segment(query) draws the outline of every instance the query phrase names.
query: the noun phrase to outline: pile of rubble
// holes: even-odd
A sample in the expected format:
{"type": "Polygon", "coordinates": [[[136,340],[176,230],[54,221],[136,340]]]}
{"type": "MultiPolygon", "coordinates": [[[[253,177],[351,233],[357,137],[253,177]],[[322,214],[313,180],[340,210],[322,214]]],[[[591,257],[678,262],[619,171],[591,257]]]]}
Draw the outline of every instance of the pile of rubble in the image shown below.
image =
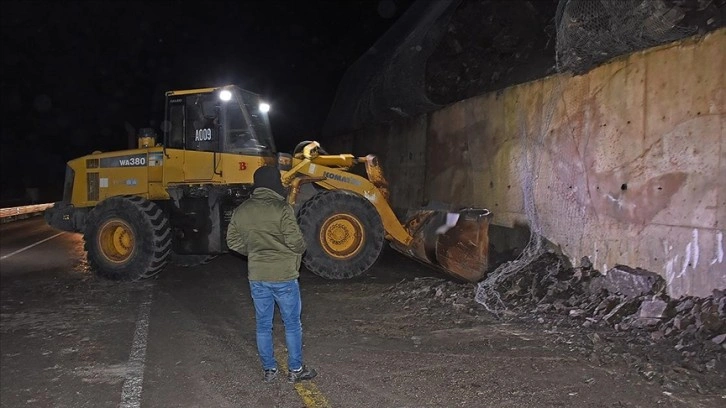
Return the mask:
{"type": "Polygon", "coordinates": [[[593,269],[587,258],[583,258],[581,267],[571,268],[554,253],[546,253],[526,267],[502,280],[496,290],[502,294],[502,299],[516,309],[524,310],[533,306],[536,313],[558,312],[583,321],[582,326],[607,325],[619,331],[634,329],[651,332],[650,337],[656,340],[665,338],[676,339],[683,345],[709,340],[716,348],[726,349],[726,291],[714,290],[712,295],[704,298],[689,296],[673,299],[666,294],[666,283],[660,275],[641,269],[619,265],[611,269],[604,275],[593,269]]]}
{"type": "Polygon", "coordinates": [[[481,310],[477,305],[474,298],[474,291],[471,284],[463,284],[436,277],[418,277],[411,281],[402,281],[383,292],[389,304],[395,304],[405,310],[413,308],[420,312],[425,312],[428,319],[432,319],[437,317],[448,318],[453,314],[462,313],[475,316],[481,314],[481,310]]]}
{"type": "MultiPolygon", "coordinates": [[[[690,296],[674,299],[666,295],[666,283],[660,275],[640,269],[617,265],[604,275],[593,269],[586,257],[581,261],[582,266],[574,268],[558,254],[548,252],[497,280],[497,287],[493,288],[507,309],[495,316],[504,319],[517,319],[537,324],[550,331],[565,327],[574,327],[591,344],[583,345],[583,354],[590,354],[585,348],[604,351],[593,358],[601,361],[621,357],[629,361],[649,380],[660,379],[662,383],[672,382],[684,384],[694,379],[685,370],[701,373],[726,373],[726,290],[714,290],[712,294],[704,298],[690,296]],[[658,371],[651,366],[656,359],[662,365],[658,371]]],[[[387,292],[390,300],[407,308],[414,304],[423,309],[429,318],[450,318],[454,315],[491,315],[476,296],[477,288],[475,284],[463,284],[436,278],[419,278],[414,281],[401,282],[387,292]]],[[[710,377],[717,384],[721,379],[710,377]]]]}

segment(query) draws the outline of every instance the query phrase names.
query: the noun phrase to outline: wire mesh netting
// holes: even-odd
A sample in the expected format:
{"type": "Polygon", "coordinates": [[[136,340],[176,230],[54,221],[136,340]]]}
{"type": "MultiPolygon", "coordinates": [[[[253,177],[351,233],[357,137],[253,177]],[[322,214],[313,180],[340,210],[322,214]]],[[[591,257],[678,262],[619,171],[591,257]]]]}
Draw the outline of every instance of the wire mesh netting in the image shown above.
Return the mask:
{"type": "MultiPolygon", "coordinates": [[[[557,270],[570,261],[565,256],[553,257],[544,254],[561,251],[548,241],[547,237],[560,236],[565,229],[572,245],[579,245],[588,228],[596,222],[583,204],[585,200],[569,186],[577,183],[582,174],[582,163],[565,162],[562,155],[553,154],[554,144],[559,149],[578,149],[567,145],[566,138],[556,142],[547,139],[555,133],[567,130],[553,128],[553,118],[568,80],[564,78],[555,81],[554,89],[541,95],[541,115],[527,117],[527,111],[524,107],[517,110],[519,141],[522,159],[517,172],[522,193],[524,210],[531,233],[529,242],[517,259],[500,265],[477,285],[475,300],[498,317],[508,308],[507,299],[533,297],[526,293],[518,293],[512,297],[512,290],[521,288],[521,281],[540,273],[542,268],[557,270]],[[555,264],[542,263],[542,259],[559,259],[555,264]]],[[[694,33],[696,29],[678,25],[683,16],[681,10],[669,6],[661,0],[560,0],[556,18],[557,34],[557,67],[559,71],[582,72],[613,57],[683,38],[694,33]]],[[[577,94],[576,84],[569,83],[568,94],[577,94]]],[[[589,142],[586,134],[584,144],[589,142]]]]}
{"type": "Polygon", "coordinates": [[[341,81],[334,101],[323,129],[323,134],[327,135],[340,134],[385,121],[414,116],[441,107],[427,97],[425,84],[426,64],[447,27],[447,22],[462,0],[438,0],[436,1],[419,1],[413,4],[388,32],[383,36],[354,64],[348,69],[341,81]]]}
{"type": "MultiPolygon", "coordinates": [[[[498,316],[507,308],[502,296],[518,274],[525,272],[533,263],[553,248],[546,238],[552,227],[541,220],[538,208],[537,191],[539,185],[557,185],[557,162],[548,154],[547,138],[551,133],[552,123],[558,103],[561,99],[565,81],[561,80],[556,82],[552,90],[542,97],[542,115],[528,123],[525,107],[517,111],[519,140],[522,151],[518,172],[524,207],[530,231],[529,242],[517,259],[504,263],[488,274],[486,278],[477,285],[475,300],[490,312],[498,316]]],[[[562,212],[556,219],[566,222],[573,231],[578,230],[583,233],[586,223],[586,217],[582,212],[582,208],[575,205],[569,205],[563,199],[562,212]]],[[[559,269],[562,265],[552,265],[559,269]]]]}
{"type": "Polygon", "coordinates": [[[556,20],[557,33],[556,50],[557,68],[559,72],[570,70],[577,72],[583,72],[595,65],[613,57],[683,38],[696,32],[696,28],[681,25],[685,13],[679,8],[662,0],[561,0],[558,5],[556,20]]]}

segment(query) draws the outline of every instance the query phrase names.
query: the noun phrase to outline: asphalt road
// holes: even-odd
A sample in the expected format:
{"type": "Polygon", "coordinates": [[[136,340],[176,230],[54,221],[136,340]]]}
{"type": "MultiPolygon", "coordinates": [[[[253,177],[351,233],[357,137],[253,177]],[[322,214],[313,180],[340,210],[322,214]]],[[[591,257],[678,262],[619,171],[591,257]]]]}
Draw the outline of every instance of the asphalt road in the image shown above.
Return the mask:
{"type": "MultiPolygon", "coordinates": [[[[722,406],[722,396],[684,392],[668,392],[630,372],[624,363],[597,364],[569,350],[567,343],[550,341],[559,334],[495,321],[485,315],[461,316],[420,308],[413,302],[404,307],[387,302],[397,281],[441,276],[388,250],[373,270],[361,280],[329,282],[303,271],[301,275],[305,360],[321,373],[314,381],[291,385],[282,378],[272,384],[264,384],[255,347],[254,318],[243,258],[225,254],[198,268],[166,268],[157,279],[139,283],[116,283],[95,278],[85,264],[81,235],[53,231],[38,217],[0,225],[0,406],[5,407],[566,407],[699,407],[722,406]]],[[[278,360],[285,362],[282,323],[276,318],[275,328],[278,360]]]]}

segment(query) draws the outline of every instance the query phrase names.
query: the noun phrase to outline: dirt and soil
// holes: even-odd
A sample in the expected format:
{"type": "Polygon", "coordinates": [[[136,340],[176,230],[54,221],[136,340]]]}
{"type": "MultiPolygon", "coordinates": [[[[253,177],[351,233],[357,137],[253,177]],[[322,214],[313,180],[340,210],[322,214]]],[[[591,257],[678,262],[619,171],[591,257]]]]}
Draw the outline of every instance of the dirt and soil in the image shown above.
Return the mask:
{"type": "MultiPolygon", "coordinates": [[[[458,283],[387,248],[371,272],[355,280],[327,281],[305,271],[301,272],[305,360],[321,373],[309,386],[325,399],[325,406],[344,407],[654,407],[722,407],[725,399],[724,352],[708,346],[677,349],[668,339],[653,339],[653,331],[617,330],[608,325],[584,324],[589,320],[553,310],[537,312],[524,295],[497,317],[475,301],[476,285],[458,283]]],[[[84,260],[80,235],[65,234],[2,261],[0,333],[1,407],[117,407],[126,381],[140,378],[142,407],[300,407],[305,405],[297,388],[283,381],[263,385],[255,348],[254,317],[243,259],[226,254],[199,268],[168,267],[156,279],[141,284],[109,282],[91,275],[84,260]],[[131,358],[144,299],[150,299],[144,365],[131,358]]],[[[26,220],[1,230],[3,255],[57,232],[42,230],[41,221],[26,220]],[[24,238],[12,238],[23,231],[36,231],[24,238]]],[[[275,321],[276,344],[281,365],[285,356],[281,322],[275,321]]],[[[535,272],[542,282],[552,274],[535,272]]]]}

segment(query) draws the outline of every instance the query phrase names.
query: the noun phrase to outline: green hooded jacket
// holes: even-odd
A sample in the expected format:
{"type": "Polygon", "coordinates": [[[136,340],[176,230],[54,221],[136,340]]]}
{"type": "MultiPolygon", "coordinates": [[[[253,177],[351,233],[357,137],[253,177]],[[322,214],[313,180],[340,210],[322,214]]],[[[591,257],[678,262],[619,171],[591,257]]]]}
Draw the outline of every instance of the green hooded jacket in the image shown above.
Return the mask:
{"type": "Polygon", "coordinates": [[[295,217],[293,208],[286,202],[282,196],[270,189],[258,187],[253,192],[250,198],[237,207],[233,212],[227,232],[227,244],[230,249],[248,257],[249,281],[285,281],[298,278],[301,259],[306,247],[301,231],[295,217]]]}

